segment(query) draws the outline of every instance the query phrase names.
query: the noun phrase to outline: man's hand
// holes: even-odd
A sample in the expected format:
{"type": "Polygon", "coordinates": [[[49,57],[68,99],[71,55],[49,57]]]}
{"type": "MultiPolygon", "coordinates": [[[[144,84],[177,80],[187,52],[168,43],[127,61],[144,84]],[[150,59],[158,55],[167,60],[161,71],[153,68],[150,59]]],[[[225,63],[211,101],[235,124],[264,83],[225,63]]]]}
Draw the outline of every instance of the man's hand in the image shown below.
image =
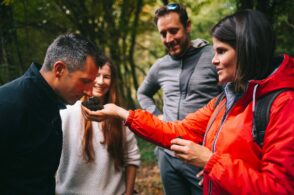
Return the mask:
{"type": "Polygon", "coordinates": [[[197,166],[203,168],[206,164],[212,155],[213,153],[207,148],[201,145],[195,143],[189,140],[179,139],[181,138],[176,138],[171,141],[171,145],[172,144],[170,149],[175,152],[176,157],[183,159],[186,162],[195,166],[197,166]]]}

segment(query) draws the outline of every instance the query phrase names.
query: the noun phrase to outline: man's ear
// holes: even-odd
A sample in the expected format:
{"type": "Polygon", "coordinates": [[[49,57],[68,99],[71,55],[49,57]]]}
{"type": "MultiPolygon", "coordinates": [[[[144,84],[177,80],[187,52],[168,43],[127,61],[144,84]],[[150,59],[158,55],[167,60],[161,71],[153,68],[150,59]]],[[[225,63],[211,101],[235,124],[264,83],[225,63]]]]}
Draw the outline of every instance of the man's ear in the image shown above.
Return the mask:
{"type": "Polygon", "coordinates": [[[53,66],[53,70],[55,77],[59,78],[65,73],[66,69],[67,68],[65,63],[61,61],[56,61],[58,62],[55,62],[53,66]]]}
{"type": "Polygon", "coordinates": [[[189,19],[187,22],[186,28],[186,32],[190,33],[191,29],[191,21],[189,19]]]}

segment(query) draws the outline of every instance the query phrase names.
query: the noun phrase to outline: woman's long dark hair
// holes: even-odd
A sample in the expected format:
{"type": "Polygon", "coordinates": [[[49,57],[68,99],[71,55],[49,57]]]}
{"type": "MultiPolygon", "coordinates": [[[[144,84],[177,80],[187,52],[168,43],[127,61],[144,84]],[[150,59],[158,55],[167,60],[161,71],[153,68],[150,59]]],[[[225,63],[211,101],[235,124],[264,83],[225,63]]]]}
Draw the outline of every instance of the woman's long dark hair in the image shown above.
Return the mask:
{"type": "Polygon", "coordinates": [[[273,69],[272,61],[273,62],[275,47],[275,36],[271,25],[265,16],[265,15],[258,11],[250,10],[243,10],[235,13],[224,18],[212,28],[211,35],[220,41],[228,44],[236,50],[237,56],[237,63],[235,79],[233,83],[236,92],[244,92],[247,84],[249,80],[256,79],[260,80],[266,78],[270,74],[273,69]]]}
{"type": "MultiPolygon", "coordinates": [[[[104,141],[101,144],[107,145],[107,150],[110,156],[114,161],[115,170],[119,171],[121,166],[123,166],[124,162],[124,152],[125,148],[124,144],[125,137],[121,120],[113,118],[112,119],[108,119],[102,122],[102,129],[104,137],[104,141]]],[[[82,154],[85,161],[89,163],[95,161],[95,156],[93,144],[93,131],[92,122],[84,119],[84,133],[82,141],[82,154]]],[[[117,74],[114,66],[110,59],[106,58],[106,63],[104,64],[109,66],[111,70],[111,84],[108,92],[105,96],[105,100],[104,100],[103,104],[109,103],[113,103],[121,107],[121,99],[122,99],[119,95],[117,86],[118,88],[117,74]]],[[[84,97],[84,101],[89,97],[84,97]]]]}

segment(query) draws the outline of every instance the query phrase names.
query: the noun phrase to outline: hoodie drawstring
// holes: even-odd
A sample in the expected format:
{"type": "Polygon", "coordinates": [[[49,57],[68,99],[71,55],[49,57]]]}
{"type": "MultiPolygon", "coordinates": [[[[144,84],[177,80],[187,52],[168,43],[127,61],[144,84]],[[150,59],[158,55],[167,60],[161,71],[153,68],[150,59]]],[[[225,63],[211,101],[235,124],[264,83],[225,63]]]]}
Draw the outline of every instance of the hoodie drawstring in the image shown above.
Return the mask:
{"type": "Polygon", "coordinates": [[[254,115],[255,115],[256,99],[256,93],[257,91],[258,85],[257,83],[254,87],[253,91],[252,100],[252,112],[253,116],[252,119],[253,117],[252,127],[252,131],[253,139],[256,140],[257,138],[257,133],[255,123],[256,122],[255,119],[254,115]]]}

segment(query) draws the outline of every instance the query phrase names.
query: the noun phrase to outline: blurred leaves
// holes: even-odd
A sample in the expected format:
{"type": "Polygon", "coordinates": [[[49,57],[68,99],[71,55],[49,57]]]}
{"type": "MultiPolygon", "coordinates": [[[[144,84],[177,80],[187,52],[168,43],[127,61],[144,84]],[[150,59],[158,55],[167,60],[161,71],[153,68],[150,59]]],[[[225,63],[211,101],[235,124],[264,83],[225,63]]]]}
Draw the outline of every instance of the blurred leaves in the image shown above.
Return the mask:
{"type": "MultiPolygon", "coordinates": [[[[79,33],[96,43],[99,48],[113,60],[119,73],[120,89],[130,108],[137,108],[136,91],[150,67],[156,60],[165,54],[165,50],[160,40],[156,27],[153,23],[153,16],[156,8],[171,1],[155,0],[54,0],[50,1],[42,0],[2,0],[0,6],[0,85],[20,76],[33,60],[42,64],[47,47],[57,35],[69,32],[79,33]]],[[[245,8],[261,9],[272,18],[273,25],[277,33],[278,52],[286,52],[294,56],[294,49],[292,45],[294,28],[293,0],[272,0],[268,1],[250,0],[179,0],[178,2],[186,6],[192,23],[191,39],[202,38],[212,41],[208,31],[219,19],[228,14],[233,13],[236,9],[245,8]]],[[[154,100],[161,105],[161,93],[154,100]]]]}

